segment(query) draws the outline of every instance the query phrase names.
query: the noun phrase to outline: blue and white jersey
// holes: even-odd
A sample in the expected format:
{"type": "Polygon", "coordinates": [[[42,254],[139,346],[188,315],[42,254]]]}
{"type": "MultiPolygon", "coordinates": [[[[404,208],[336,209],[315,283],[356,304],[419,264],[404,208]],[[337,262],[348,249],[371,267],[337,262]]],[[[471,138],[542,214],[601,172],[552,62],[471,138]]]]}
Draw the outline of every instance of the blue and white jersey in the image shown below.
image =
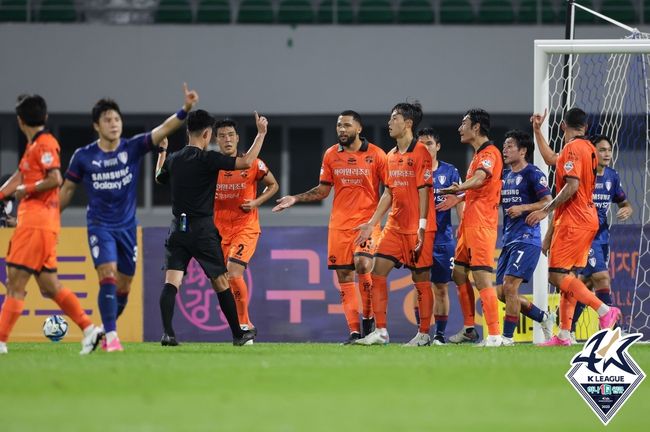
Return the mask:
{"type": "Polygon", "coordinates": [[[546,175],[533,164],[529,164],[520,171],[514,173],[510,168],[503,171],[502,181],[501,202],[504,217],[503,224],[503,246],[516,242],[522,242],[541,246],[541,234],[539,225],[533,226],[526,224],[525,220],[529,212],[522,213],[518,218],[511,218],[506,214],[506,210],[516,205],[532,204],[551,194],[549,189],[546,175]]]}
{"type": "Polygon", "coordinates": [[[105,152],[99,146],[97,141],[76,150],[71,160],[65,177],[71,181],[83,184],[89,198],[87,209],[87,225],[96,226],[119,230],[136,225],[136,215],[138,178],[141,158],[153,148],[151,133],[145,133],[126,139],[122,138],[117,148],[111,152],[105,152]]]}
{"type": "Polygon", "coordinates": [[[597,210],[599,221],[599,229],[593,243],[605,244],[609,243],[609,225],[607,215],[611,203],[623,203],[626,199],[626,194],[623,189],[620,180],[619,174],[613,168],[605,167],[603,174],[596,177],[596,183],[592,198],[597,210]]]}
{"type": "MultiPolygon", "coordinates": [[[[438,167],[433,173],[434,188],[433,189],[435,203],[436,205],[445,200],[445,195],[438,194],[440,190],[451,186],[453,182],[461,183],[460,175],[456,167],[451,164],[442,161],[438,161],[438,167]]],[[[454,235],[451,222],[451,209],[444,211],[436,210],[436,216],[437,230],[435,238],[435,245],[450,244],[455,243],[454,235]]]]}

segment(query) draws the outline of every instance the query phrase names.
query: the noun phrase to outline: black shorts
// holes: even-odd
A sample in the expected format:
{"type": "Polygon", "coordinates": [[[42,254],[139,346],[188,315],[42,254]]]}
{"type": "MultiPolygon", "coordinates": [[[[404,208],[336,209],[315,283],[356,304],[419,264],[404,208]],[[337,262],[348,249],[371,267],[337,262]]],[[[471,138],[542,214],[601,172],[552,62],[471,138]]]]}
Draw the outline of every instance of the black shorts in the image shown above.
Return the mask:
{"type": "Polygon", "coordinates": [[[208,278],[213,279],[227,272],[221,248],[221,238],[211,216],[187,220],[187,230],[183,232],[179,230],[178,221],[174,218],[165,244],[166,251],[165,258],[165,270],[176,270],[186,272],[189,261],[193,258],[197,261],[208,278]]]}

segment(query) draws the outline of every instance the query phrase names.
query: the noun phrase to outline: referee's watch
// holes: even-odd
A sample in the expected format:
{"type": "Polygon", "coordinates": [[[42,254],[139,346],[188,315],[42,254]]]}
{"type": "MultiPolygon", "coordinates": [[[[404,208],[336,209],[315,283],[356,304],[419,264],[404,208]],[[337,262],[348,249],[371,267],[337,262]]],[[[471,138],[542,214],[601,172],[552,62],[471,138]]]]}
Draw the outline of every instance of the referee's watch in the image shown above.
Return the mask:
{"type": "Polygon", "coordinates": [[[160,153],[163,153],[167,151],[167,149],[159,146],[157,150],[159,154],[160,153]]]}

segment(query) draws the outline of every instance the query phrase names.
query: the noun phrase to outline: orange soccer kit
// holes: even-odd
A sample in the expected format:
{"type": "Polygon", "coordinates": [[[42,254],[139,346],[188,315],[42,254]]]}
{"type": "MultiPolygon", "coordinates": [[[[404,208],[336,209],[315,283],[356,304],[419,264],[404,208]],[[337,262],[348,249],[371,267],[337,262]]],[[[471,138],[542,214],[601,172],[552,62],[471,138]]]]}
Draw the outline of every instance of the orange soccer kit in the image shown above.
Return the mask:
{"type": "MultiPolygon", "coordinates": [[[[493,271],[494,263],[494,253],[496,248],[498,220],[498,208],[500,203],[501,177],[503,166],[503,161],[500,151],[492,142],[488,141],[477,150],[470,163],[467,173],[466,181],[472,178],[478,170],[483,171],[486,175],[485,181],[479,188],[467,190],[465,194],[465,208],[459,229],[459,236],[455,254],[455,264],[468,268],[473,271],[493,271]]],[[[490,336],[500,334],[497,310],[498,306],[495,287],[481,289],[480,294],[490,336]]],[[[458,287],[459,300],[464,318],[464,325],[469,326],[474,326],[474,293],[470,281],[458,287]]]]}
{"type": "MultiPolygon", "coordinates": [[[[373,257],[377,242],[381,234],[380,225],[376,226],[370,239],[360,245],[354,245],[359,233],[355,228],[371,219],[379,200],[379,186],[384,180],[386,156],[383,150],[362,138],[362,145],[357,152],[348,152],[339,144],[331,146],[325,153],[321,169],[320,183],[334,187],[334,197],[328,231],[328,268],[333,270],[340,269],[355,270],[354,256],[373,257]]],[[[361,293],[362,303],[362,314],[364,318],[372,318],[371,287],[371,274],[358,274],[358,288],[353,282],[341,284],[341,300],[350,332],[360,332],[359,309],[356,288],[361,293]]]]}
{"type": "MultiPolygon", "coordinates": [[[[28,194],[20,203],[17,216],[17,226],[10,241],[6,261],[6,265],[38,276],[42,272],[56,273],[57,269],[56,247],[60,228],[59,193],[58,187],[42,192],[35,192],[35,184],[46,177],[49,171],[60,169],[59,145],[56,139],[48,131],[41,131],[35,135],[27,147],[19,165],[19,170],[28,194]]],[[[59,306],[82,330],[92,324],[73,292],[66,288],[61,288],[53,299],[59,306]]],[[[24,307],[24,300],[6,296],[0,315],[0,342],[6,342],[13,327],[24,307]]]]}
{"type": "MultiPolygon", "coordinates": [[[[257,195],[257,184],[268,174],[269,170],[263,161],[257,159],[249,169],[230,171],[220,171],[218,175],[214,205],[214,222],[222,239],[221,243],[224,259],[240,265],[246,268],[255,251],[261,231],[259,221],[259,214],[257,208],[245,212],[241,207],[245,202],[255,199],[257,195]]],[[[229,277],[229,282],[235,297],[240,324],[252,326],[248,312],[249,295],[247,287],[243,277],[229,277]]]]}
{"type": "MultiPolygon", "coordinates": [[[[427,223],[423,245],[418,254],[415,253],[420,216],[419,209],[419,189],[433,186],[432,167],[432,158],[425,145],[414,139],[406,151],[401,154],[396,147],[388,153],[387,162],[386,186],[390,189],[392,197],[392,207],[380,241],[374,256],[392,261],[398,266],[403,265],[413,271],[429,269],[433,264],[433,246],[435,238],[436,225],[435,202],[430,196],[427,217],[427,223]]],[[[373,307],[375,311],[377,328],[386,328],[386,318],[388,291],[386,277],[373,275],[373,307]]],[[[414,283],[418,296],[418,305],[420,312],[420,332],[428,332],[433,308],[433,296],[430,281],[414,283]]]]}

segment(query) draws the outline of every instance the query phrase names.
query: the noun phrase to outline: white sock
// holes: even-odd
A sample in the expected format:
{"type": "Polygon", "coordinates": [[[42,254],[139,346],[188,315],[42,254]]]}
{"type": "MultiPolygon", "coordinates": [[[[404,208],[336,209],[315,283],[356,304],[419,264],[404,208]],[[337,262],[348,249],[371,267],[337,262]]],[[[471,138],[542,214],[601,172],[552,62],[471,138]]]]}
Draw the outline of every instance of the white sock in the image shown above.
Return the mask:
{"type": "Polygon", "coordinates": [[[561,340],[566,340],[570,339],[570,334],[569,330],[567,330],[561,329],[558,334],[558,338],[563,339],[561,340]]]}
{"type": "Polygon", "coordinates": [[[83,329],[84,336],[88,336],[93,330],[95,326],[92,324],[87,327],[83,329]]]}
{"type": "Polygon", "coordinates": [[[115,331],[109,331],[111,332],[107,332],[105,336],[106,338],[106,343],[109,344],[115,339],[117,338],[117,332],[115,331]]]}
{"type": "Polygon", "coordinates": [[[609,312],[610,308],[609,306],[603,303],[597,310],[599,317],[601,317],[605,315],[609,312]]]}

